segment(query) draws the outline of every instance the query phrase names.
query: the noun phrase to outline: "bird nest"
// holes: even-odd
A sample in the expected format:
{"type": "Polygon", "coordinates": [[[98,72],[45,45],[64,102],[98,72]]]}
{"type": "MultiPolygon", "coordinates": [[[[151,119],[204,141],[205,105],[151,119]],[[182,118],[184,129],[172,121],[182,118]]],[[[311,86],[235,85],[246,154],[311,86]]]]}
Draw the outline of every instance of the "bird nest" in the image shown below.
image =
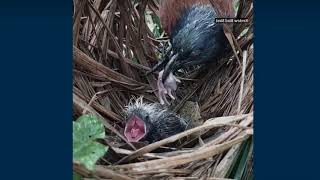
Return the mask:
{"type": "MultiPolygon", "coordinates": [[[[248,18],[249,23],[234,23],[231,28],[227,23],[224,28],[231,46],[230,51],[223,56],[218,62],[207,67],[199,66],[177,72],[182,83],[178,85],[177,98],[168,108],[181,115],[189,116],[195,121],[194,126],[183,132],[149,145],[128,143],[123,136],[124,125],[124,109],[132,97],[138,97],[143,96],[146,102],[158,102],[156,82],[157,74],[144,75],[159,61],[163,47],[168,45],[168,38],[159,25],[158,10],[158,0],[90,0],[74,0],[73,31],[73,119],[87,112],[97,115],[105,126],[107,137],[101,143],[108,145],[109,149],[105,156],[99,160],[94,171],[90,171],[74,162],[74,170],[85,178],[106,179],[220,179],[226,178],[237,179],[252,179],[252,166],[253,88],[253,53],[252,0],[247,1],[243,0],[235,1],[237,17],[248,18]]],[[[215,6],[215,0],[211,4],[215,6]]]]}

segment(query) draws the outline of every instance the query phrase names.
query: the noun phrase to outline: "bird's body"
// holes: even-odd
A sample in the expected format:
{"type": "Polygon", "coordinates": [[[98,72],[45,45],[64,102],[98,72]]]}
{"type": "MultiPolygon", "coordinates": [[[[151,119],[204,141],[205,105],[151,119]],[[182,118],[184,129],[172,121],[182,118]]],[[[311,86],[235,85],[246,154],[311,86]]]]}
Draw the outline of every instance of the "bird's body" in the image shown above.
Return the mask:
{"type": "Polygon", "coordinates": [[[184,118],[180,117],[167,109],[163,108],[160,104],[156,103],[152,103],[148,104],[143,102],[141,97],[130,103],[129,104],[126,109],[127,120],[124,134],[128,141],[132,142],[143,141],[147,141],[148,143],[152,143],[171,136],[181,132],[185,130],[190,122],[190,121],[184,118]]]}
{"type": "MultiPolygon", "coordinates": [[[[159,8],[161,24],[163,29],[170,35],[175,26],[182,16],[183,14],[191,8],[197,6],[210,5],[211,7],[211,3],[210,0],[161,0],[159,8]]],[[[217,3],[215,4],[217,5],[219,10],[214,10],[220,12],[222,17],[233,17],[234,15],[234,11],[232,5],[232,0],[212,0],[217,3]]]]}
{"type": "MultiPolygon", "coordinates": [[[[179,69],[189,66],[215,62],[223,53],[228,45],[228,42],[224,34],[223,25],[215,22],[215,18],[222,17],[234,17],[233,13],[232,0],[215,0],[217,7],[215,8],[212,6],[209,0],[160,0],[160,17],[161,23],[165,31],[169,34],[172,47],[172,51],[162,63],[161,63],[152,70],[163,69],[162,75],[158,80],[158,84],[162,82],[164,87],[169,86],[165,82],[169,75],[179,69]]],[[[160,102],[166,102],[165,97],[159,93],[160,102]]],[[[168,92],[168,89],[164,90],[158,85],[159,92],[168,92]]],[[[169,81],[174,84],[175,82],[169,81]]]]}

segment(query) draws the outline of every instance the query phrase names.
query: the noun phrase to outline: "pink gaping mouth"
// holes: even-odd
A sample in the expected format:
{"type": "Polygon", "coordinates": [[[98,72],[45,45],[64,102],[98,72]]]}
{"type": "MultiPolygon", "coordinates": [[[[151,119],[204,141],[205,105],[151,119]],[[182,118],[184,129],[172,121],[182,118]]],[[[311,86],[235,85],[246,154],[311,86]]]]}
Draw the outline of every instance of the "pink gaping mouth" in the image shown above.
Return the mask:
{"type": "Polygon", "coordinates": [[[145,136],[146,132],[146,128],[145,124],[139,117],[135,116],[133,116],[127,123],[125,127],[125,129],[124,134],[128,141],[131,142],[137,142],[145,136]]]}
{"type": "Polygon", "coordinates": [[[177,82],[180,83],[181,81],[174,76],[172,72],[171,72],[163,84],[162,80],[163,72],[165,70],[163,70],[159,72],[158,80],[157,82],[158,88],[158,92],[160,104],[170,104],[166,97],[167,94],[171,99],[175,100],[175,98],[173,94],[176,90],[177,88],[177,82]]]}

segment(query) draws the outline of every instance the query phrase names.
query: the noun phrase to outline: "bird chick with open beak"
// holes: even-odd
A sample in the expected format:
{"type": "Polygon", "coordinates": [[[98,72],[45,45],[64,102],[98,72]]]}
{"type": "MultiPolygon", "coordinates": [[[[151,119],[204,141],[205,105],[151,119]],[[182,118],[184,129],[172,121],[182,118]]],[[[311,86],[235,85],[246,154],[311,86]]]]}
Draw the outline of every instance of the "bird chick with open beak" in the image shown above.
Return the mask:
{"type": "Polygon", "coordinates": [[[177,88],[177,82],[180,83],[181,81],[174,76],[172,72],[169,75],[164,82],[163,82],[162,78],[164,70],[163,70],[159,72],[158,81],[157,80],[158,92],[159,100],[161,105],[168,104],[169,104],[169,100],[168,102],[166,95],[168,95],[171,99],[175,100],[175,92],[177,88]]]}
{"type": "Polygon", "coordinates": [[[171,136],[181,132],[185,130],[190,122],[190,120],[180,117],[174,113],[164,108],[158,103],[144,103],[142,97],[135,99],[135,102],[130,101],[128,105],[125,110],[126,116],[126,123],[124,133],[124,135],[129,142],[147,141],[148,143],[152,143],[171,136]]]}

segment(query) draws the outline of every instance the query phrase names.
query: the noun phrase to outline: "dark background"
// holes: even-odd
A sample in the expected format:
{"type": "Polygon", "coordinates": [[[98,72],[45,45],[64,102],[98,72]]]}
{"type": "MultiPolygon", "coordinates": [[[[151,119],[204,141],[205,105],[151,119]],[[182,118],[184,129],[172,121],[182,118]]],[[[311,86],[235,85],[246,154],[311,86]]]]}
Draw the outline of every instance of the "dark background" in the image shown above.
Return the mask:
{"type": "MultiPolygon", "coordinates": [[[[14,1],[0,2],[0,57],[1,61],[0,78],[0,113],[1,127],[0,131],[1,145],[0,149],[1,161],[1,179],[72,179],[72,125],[71,121],[72,113],[72,1],[58,0],[49,2],[45,1],[14,1]]],[[[319,154],[319,99],[319,61],[320,3],[305,1],[255,1],[254,5],[255,13],[255,109],[255,163],[254,167],[255,179],[319,179],[318,170],[319,154]]]]}

